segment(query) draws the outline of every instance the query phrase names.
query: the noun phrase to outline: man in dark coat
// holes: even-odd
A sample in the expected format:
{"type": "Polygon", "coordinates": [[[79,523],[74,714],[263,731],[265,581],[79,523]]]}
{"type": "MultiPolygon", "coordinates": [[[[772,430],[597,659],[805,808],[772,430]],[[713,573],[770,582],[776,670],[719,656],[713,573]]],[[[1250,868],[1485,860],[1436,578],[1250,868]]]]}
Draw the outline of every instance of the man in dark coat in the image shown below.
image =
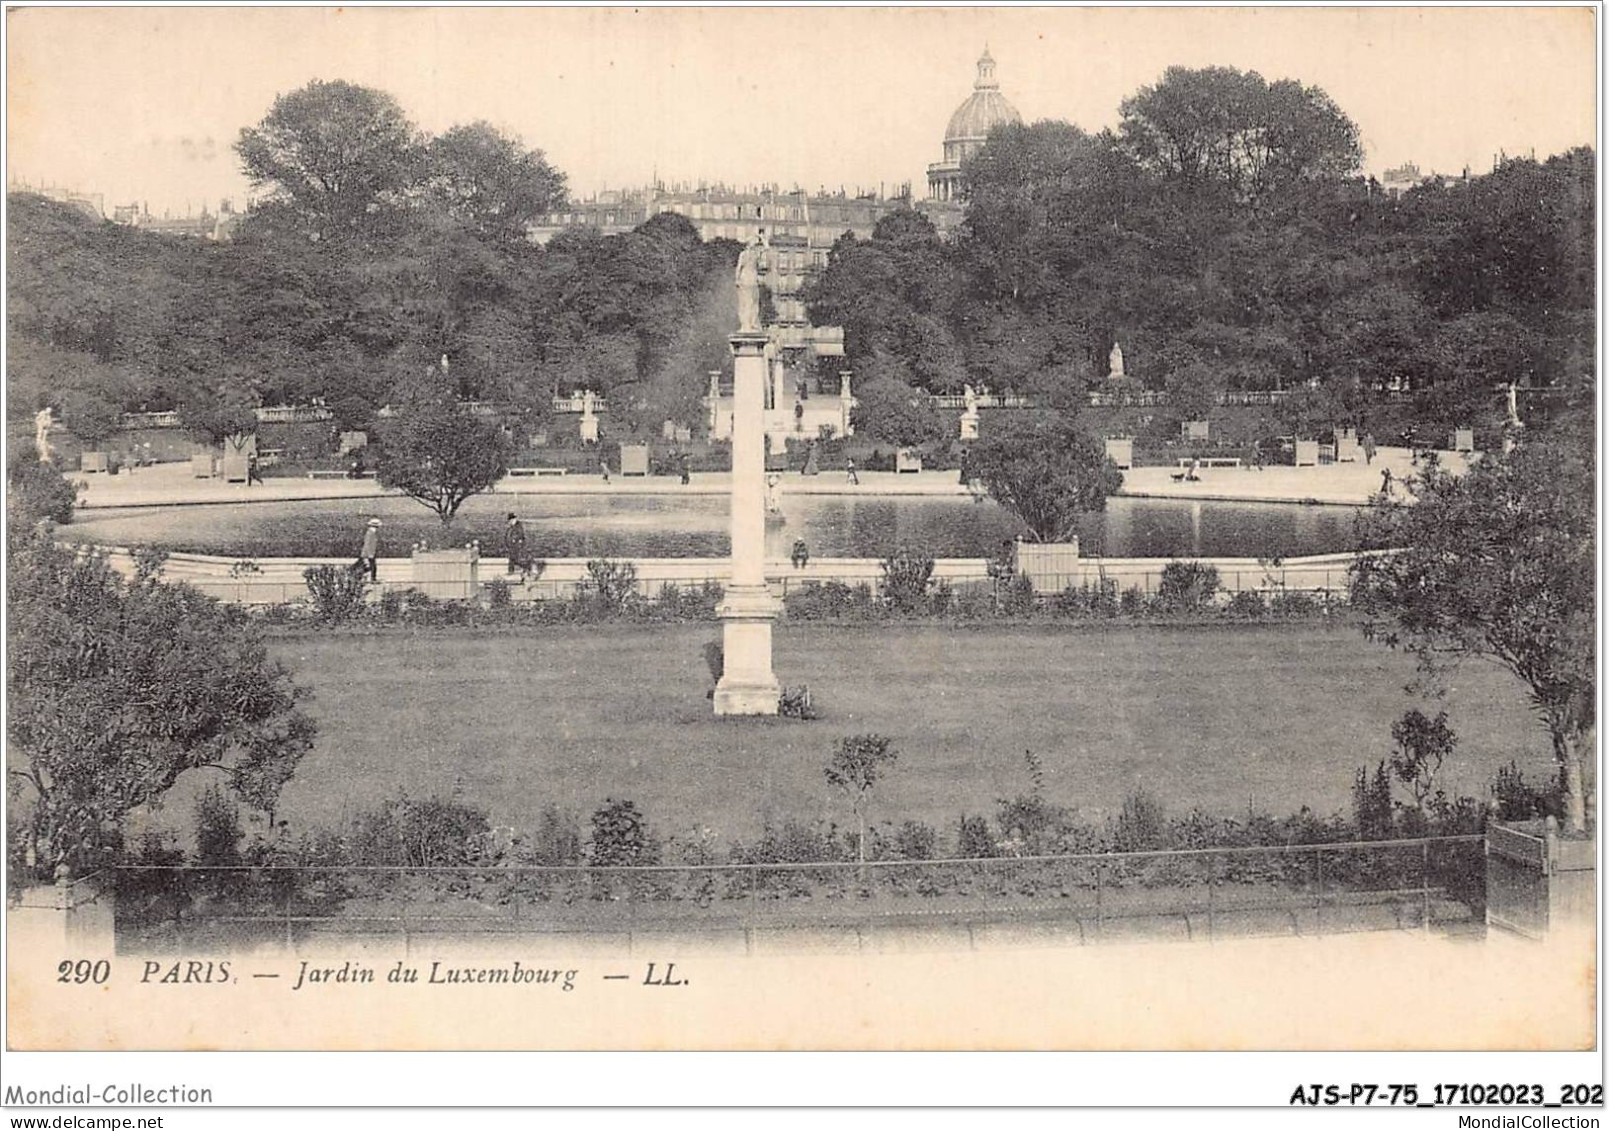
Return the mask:
{"type": "Polygon", "coordinates": [[[505,551],[507,558],[506,572],[511,573],[519,573],[522,577],[529,572],[530,560],[525,529],[516,514],[508,513],[504,533],[505,551]]]}

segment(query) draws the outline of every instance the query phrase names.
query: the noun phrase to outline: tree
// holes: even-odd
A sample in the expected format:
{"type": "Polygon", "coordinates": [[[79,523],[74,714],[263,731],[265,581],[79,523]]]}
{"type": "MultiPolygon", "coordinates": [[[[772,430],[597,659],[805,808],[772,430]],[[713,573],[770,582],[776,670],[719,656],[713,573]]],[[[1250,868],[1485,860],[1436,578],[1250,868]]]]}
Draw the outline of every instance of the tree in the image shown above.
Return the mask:
{"type": "Polygon", "coordinates": [[[249,391],[237,386],[227,385],[219,388],[191,387],[180,404],[180,420],[190,432],[214,445],[221,445],[233,438],[249,435],[257,430],[256,399],[249,391]]]}
{"type": "Polygon", "coordinates": [[[1435,788],[1437,778],[1446,759],[1456,749],[1457,737],[1448,725],[1446,711],[1441,711],[1432,719],[1417,709],[1411,709],[1392,725],[1392,735],[1395,746],[1389,760],[1395,778],[1411,791],[1416,808],[1424,813],[1435,788]]]}
{"type": "Polygon", "coordinates": [[[1106,456],[1103,445],[1061,415],[1049,420],[1004,426],[997,434],[992,428],[970,450],[970,468],[992,498],[1022,521],[1035,542],[1063,542],[1075,536],[1080,514],[1104,510],[1107,497],[1122,486],[1122,474],[1106,456]]]}
{"type": "Polygon", "coordinates": [[[1321,89],[1290,80],[1268,83],[1258,74],[1221,66],[1196,70],[1171,66],[1157,85],[1143,88],[1122,104],[1121,136],[1133,155],[1144,167],[1193,189],[1219,187],[1238,199],[1258,199],[1302,179],[1343,177],[1355,171],[1362,159],[1357,127],[1321,89]]]}
{"type": "Polygon", "coordinates": [[[566,200],[565,175],[549,165],[541,151],[527,151],[518,139],[506,136],[482,120],[468,125],[456,126],[430,141],[425,156],[428,196],[446,215],[477,237],[494,244],[525,243],[527,228],[566,200]]]}
{"type": "Polygon", "coordinates": [[[313,742],[315,723],[296,706],[303,694],[280,663],[271,659],[258,631],[239,608],[221,604],[187,587],[150,580],[125,582],[98,553],[62,549],[43,531],[20,532],[13,526],[8,542],[7,607],[10,615],[8,747],[13,800],[27,811],[28,838],[41,875],[50,876],[58,866],[97,867],[119,843],[122,820],[131,809],[157,801],[186,770],[218,771],[244,801],[271,814],[281,789],[313,742]]]}
{"type": "Polygon", "coordinates": [[[892,740],[884,735],[864,734],[841,738],[830,762],[824,769],[824,777],[829,785],[844,792],[850,801],[857,824],[857,856],[862,865],[866,860],[866,811],[874,788],[886,770],[898,758],[898,752],[892,748],[892,740]]]}
{"type": "Polygon", "coordinates": [[[1595,720],[1595,532],[1592,502],[1596,477],[1591,445],[1560,437],[1533,439],[1500,458],[1488,455],[1461,477],[1433,465],[1408,483],[1416,502],[1378,498],[1362,530],[1363,545],[1388,549],[1358,557],[1352,571],[1352,598],[1365,617],[1368,636],[1413,653],[1426,676],[1436,678],[1469,657],[1495,661],[1522,680],[1550,738],[1565,796],[1566,823],[1574,831],[1586,828],[1583,758],[1595,720]]]}
{"type": "Polygon", "coordinates": [[[878,352],[860,370],[861,379],[855,386],[856,404],[853,410],[853,421],[856,431],[885,440],[901,447],[912,447],[940,440],[944,434],[944,424],[928,393],[912,386],[904,377],[909,371],[891,356],[878,352]]]}
{"type": "Polygon", "coordinates": [[[346,82],[315,80],[299,90],[276,97],[273,107],[257,126],[244,129],[234,147],[253,188],[268,191],[268,208],[254,207],[254,218],[267,223],[285,221],[315,239],[343,239],[376,231],[386,214],[400,208],[418,179],[422,157],[417,131],[394,98],[386,93],[346,82]]]}
{"type": "Polygon", "coordinates": [[[63,397],[64,422],[69,430],[87,446],[93,448],[116,432],[121,422],[121,408],[92,389],[70,389],[63,397]]]}
{"type": "Polygon", "coordinates": [[[466,413],[452,398],[439,395],[416,395],[402,405],[398,416],[383,432],[376,477],[382,486],[398,490],[435,511],[443,526],[449,525],[465,500],[490,488],[507,473],[510,447],[507,437],[495,422],[466,413]]]}

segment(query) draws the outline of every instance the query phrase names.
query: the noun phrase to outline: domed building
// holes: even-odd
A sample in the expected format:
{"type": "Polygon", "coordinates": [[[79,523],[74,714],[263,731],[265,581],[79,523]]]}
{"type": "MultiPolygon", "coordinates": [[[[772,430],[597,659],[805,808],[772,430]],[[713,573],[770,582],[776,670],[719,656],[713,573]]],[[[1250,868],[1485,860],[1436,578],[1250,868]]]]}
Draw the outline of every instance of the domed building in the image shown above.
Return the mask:
{"type": "Polygon", "coordinates": [[[973,93],[952,114],[943,141],[943,159],[928,166],[929,199],[947,202],[960,200],[960,164],[983,145],[990,131],[997,125],[1022,122],[1020,114],[1000,92],[995,73],[995,63],[986,46],[978,61],[973,93]]]}

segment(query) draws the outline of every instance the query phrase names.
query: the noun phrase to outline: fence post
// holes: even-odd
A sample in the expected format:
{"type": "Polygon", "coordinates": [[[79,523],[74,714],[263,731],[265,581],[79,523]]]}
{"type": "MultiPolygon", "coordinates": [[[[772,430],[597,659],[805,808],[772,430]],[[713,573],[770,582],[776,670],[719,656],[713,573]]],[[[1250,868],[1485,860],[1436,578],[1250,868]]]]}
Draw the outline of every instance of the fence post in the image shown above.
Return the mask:
{"type": "Polygon", "coordinates": [[[1427,839],[1422,842],[1421,880],[1422,896],[1422,930],[1428,934],[1430,930],[1430,902],[1429,865],[1430,841],[1427,839]]]}
{"type": "Polygon", "coordinates": [[[1104,935],[1103,922],[1103,908],[1102,904],[1104,861],[1097,860],[1095,864],[1096,874],[1096,895],[1097,941],[1101,941],[1104,935]]]}
{"type": "Polygon", "coordinates": [[[746,928],[747,952],[752,953],[756,903],[757,899],[757,869],[751,865],[748,870],[749,886],[748,898],[746,902],[746,928]]]}
{"type": "Polygon", "coordinates": [[[1323,936],[1324,885],[1323,858],[1325,853],[1322,847],[1315,852],[1316,862],[1317,884],[1316,925],[1316,935],[1323,936]]]}

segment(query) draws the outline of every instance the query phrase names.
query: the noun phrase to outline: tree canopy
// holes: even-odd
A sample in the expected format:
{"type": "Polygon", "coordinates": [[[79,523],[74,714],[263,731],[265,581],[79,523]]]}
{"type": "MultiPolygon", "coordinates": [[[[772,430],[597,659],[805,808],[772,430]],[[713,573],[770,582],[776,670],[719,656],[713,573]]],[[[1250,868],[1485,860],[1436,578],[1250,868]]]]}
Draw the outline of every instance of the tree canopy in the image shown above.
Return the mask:
{"type": "Polygon", "coordinates": [[[1059,414],[1051,418],[1009,422],[997,431],[992,428],[971,447],[969,465],[992,499],[1021,520],[1034,542],[1066,542],[1075,536],[1080,515],[1105,510],[1106,498],[1122,486],[1122,472],[1106,457],[1103,445],[1083,431],[1069,418],[1059,414]]]}
{"type": "Polygon", "coordinates": [[[8,542],[8,768],[12,802],[25,816],[27,841],[41,874],[101,865],[120,845],[122,821],[131,809],[159,800],[187,770],[216,771],[246,801],[268,813],[316,734],[313,722],[297,705],[303,694],[278,662],[270,659],[262,639],[240,609],[220,604],[188,587],[147,579],[126,582],[96,553],[58,548],[49,533],[11,527],[8,542]]]}
{"type": "Polygon", "coordinates": [[[260,197],[225,244],[165,236],[91,219],[64,205],[21,193],[12,195],[9,403],[18,416],[52,403],[68,427],[97,431],[110,412],[179,409],[197,434],[218,436],[260,404],[325,402],[343,427],[371,429],[400,382],[427,360],[450,357],[456,397],[499,401],[533,423],[546,416],[554,393],[590,387],[611,399],[611,421],[655,432],[665,419],[696,424],[708,369],[729,365],[724,340],[736,318],[729,276],[738,245],[703,241],[684,217],[660,215],[627,234],[565,233],[543,248],[530,241],[529,226],[566,202],[566,178],[537,150],[481,121],[428,136],[385,93],[345,82],[315,82],[279,97],[261,122],[242,131],[236,150],[260,197]]]}
{"type": "Polygon", "coordinates": [[[1595,667],[1596,589],[1594,496],[1596,475],[1591,443],[1556,436],[1522,443],[1506,456],[1487,455],[1463,476],[1432,465],[1408,483],[1414,501],[1382,497],[1373,508],[1364,532],[1370,544],[1389,549],[1357,560],[1352,579],[1352,601],[1369,619],[1368,632],[1387,644],[1412,651],[1427,674],[1437,676],[1459,661],[1475,658],[1498,662],[1521,680],[1549,734],[1567,800],[1569,825],[1580,830],[1586,817],[1583,760],[1595,722],[1595,667]]]}

